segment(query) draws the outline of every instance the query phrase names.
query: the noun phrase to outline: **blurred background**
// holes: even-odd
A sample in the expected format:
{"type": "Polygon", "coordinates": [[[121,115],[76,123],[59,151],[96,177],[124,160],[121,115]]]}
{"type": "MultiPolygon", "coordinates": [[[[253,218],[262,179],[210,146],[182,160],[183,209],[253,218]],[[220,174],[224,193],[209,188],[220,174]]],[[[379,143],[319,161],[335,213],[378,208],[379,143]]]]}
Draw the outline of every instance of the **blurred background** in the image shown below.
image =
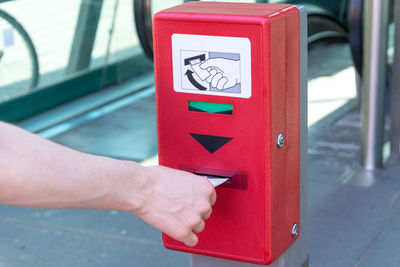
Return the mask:
{"type": "MultiPolygon", "coordinates": [[[[399,166],[397,159],[398,149],[389,148],[398,135],[393,126],[398,117],[394,114],[396,69],[395,1],[382,0],[382,15],[379,19],[383,35],[369,35],[363,30],[374,17],[366,12],[373,9],[373,0],[272,0],[268,3],[286,3],[304,5],[308,11],[308,106],[309,148],[308,238],[311,266],[400,266],[400,257],[397,252],[397,244],[400,239],[400,182],[395,179],[399,166]],[[379,90],[382,94],[378,107],[383,115],[374,126],[381,131],[381,140],[377,164],[367,165],[363,152],[369,148],[361,137],[365,131],[362,120],[375,121],[365,116],[372,107],[363,104],[372,88],[365,77],[374,77],[367,68],[375,63],[365,63],[366,54],[375,55],[370,43],[377,38],[382,40],[380,58],[385,61],[375,66],[381,70],[379,90]]],[[[51,140],[84,152],[137,161],[145,165],[157,163],[157,144],[152,53],[151,16],[159,10],[183,3],[185,1],[147,0],[20,0],[16,1],[0,1],[0,120],[11,122],[51,140]]],[[[117,211],[55,210],[37,210],[0,206],[0,266],[189,266],[190,260],[187,254],[165,250],[161,242],[161,234],[129,213],[117,211]]],[[[269,1],[229,1],[233,2],[264,3],[269,1]]]]}

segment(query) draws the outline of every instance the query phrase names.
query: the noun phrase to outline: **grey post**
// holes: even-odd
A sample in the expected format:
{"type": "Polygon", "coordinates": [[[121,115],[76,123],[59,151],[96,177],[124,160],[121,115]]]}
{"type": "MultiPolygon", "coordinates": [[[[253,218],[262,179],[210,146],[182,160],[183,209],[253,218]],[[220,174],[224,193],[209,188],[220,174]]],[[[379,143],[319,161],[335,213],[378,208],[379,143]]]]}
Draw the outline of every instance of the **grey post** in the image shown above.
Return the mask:
{"type": "MultiPolygon", "coordinates": [[[[307,121],[307,61],[308,56],[307,43],[307,16],[306,9],[299,5],[300,21],[300,141],[300,225],[300,233],[299,237],[293,245],[276,260],[268,267],[308,267],[309,265],[307,242],[308,235],[307,224],[307,138],[308,134],[307,121]]],[[[191,267],[250,267],[265,266],[216,258],[191,254],[191,267]]]]}
{"type": "Polygon", "coordinates": [[[383,158],[382,154],[384,125],[384,102],[386,85],[387,69],[387,54],[388,22],[389,0],[365,0],[364,5],[364,35],[363,42],[364,46],[363,55],[363,80],[362,122],[361,139],[361,161],[365,170],[370,171],[383,167],[383,158]]]}
{"type": "Polygon", "coordinates": [[[399,158],[399,147],[400,125],[400,74],[399,76],[400,70],[400,0],[395,0],[394,12],[395,27],[395,45],[394,43],[395,51],[393,63],[392,76],[393,81],[392,83],[391,106],[391,138],[390,161],[393,162],[397,161],[399,158]]]}

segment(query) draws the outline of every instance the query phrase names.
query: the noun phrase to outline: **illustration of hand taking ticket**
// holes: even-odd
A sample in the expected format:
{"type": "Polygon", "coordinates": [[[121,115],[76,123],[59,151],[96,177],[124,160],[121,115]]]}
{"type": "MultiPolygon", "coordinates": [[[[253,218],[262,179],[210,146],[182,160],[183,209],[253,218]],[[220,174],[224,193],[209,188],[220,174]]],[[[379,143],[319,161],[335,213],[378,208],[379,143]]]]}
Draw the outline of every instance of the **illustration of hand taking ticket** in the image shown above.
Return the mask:
{"type": "Polygon", "coordinates": [[[208,52],[185,58],[184,61],[185,70],[184,74],[187,80],[190,84],[189,85],[199,90],[206,91],[222,91],[234,93],[240,93],[240,57],[238,54],[226,53],[208,52]]]}
{"type": "Polygon", "coordinates": [[[216,36],[177,34],[173,34],[171,38],[172,52],[173,90],[178,92],[195,94],[247,98],[250,98],[252,94],[251,49],[251,43],[248,38],[236,37],[216,36]]]}
{"type": "Polygon", "coordinates": [[[216,88],[219,90],[223,90],[234,86],[240,83],[240,60],[233,60],[222,58],[210,58],[202,63],[196,64],[191,66],[196,74],[198,75],[201,80],[206,81],[212,85],[210,86],[216,88]]]}

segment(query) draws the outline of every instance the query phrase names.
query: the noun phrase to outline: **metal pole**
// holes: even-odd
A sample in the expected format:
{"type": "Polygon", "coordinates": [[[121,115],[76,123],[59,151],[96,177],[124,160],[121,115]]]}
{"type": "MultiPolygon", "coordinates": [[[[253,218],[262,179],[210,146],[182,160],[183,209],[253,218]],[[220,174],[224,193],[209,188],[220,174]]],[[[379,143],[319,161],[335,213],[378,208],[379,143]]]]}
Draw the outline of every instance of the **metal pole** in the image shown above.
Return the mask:
{"type": "Polygon", "coordinates": [[[363,88],[362,119],[361,146],[361,162],[365,170],[372,171],[383,166],[383,159],[382,155],[384,124],[384,99],[386,86],[387,50],[389,0],[365,0],[364,5],[364,35],[363,41],[364,45],[363,58],[363,88]]]}
{"type": "Polygon", "coordinates": [[[394,5],[395,35],[395,45],[394,43],[395,51],[393,63],[392,76],[393,81],[392,84],[391,107],[391,136],[390,159],[391,162],[395,162],[399,157],[399,147],[400,125],[400,74],[400,12],[400,0],[396,0],[394,5]]]}

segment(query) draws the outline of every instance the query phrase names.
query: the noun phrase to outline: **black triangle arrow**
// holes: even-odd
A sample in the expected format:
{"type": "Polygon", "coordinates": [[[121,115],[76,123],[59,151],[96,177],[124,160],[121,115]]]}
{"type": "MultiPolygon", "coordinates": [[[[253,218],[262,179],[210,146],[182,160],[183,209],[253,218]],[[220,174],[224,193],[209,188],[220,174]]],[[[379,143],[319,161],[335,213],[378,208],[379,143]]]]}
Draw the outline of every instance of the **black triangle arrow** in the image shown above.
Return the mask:
{"type": "Polygon", "coordinates": [[[202,145],[205,149],[211,153],[213,153],[219,149],[227,143],[233,139],[234,138],[217,136],[208,135],[196,134],[190,133],[191,136],[202,145]]]}

